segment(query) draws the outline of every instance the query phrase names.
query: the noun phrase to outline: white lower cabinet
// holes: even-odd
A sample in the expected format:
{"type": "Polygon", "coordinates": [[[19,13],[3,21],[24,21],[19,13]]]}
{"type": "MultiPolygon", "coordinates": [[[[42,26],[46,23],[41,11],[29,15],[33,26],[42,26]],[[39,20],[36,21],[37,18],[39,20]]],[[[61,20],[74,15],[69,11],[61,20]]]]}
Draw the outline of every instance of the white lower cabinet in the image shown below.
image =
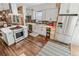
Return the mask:
{"type": "Polygon", "coordinates": [[[41,29],[41,35],[47,36],[46,35],[46,29],[47,28],[43,27],[41,29]]]}
{"type": "Polygon", "coordinates": [[[53,30],[51,30],[50,35],[50,39],[54,39],[54,37],[55,31],[53,30]]]}
{"type": "Polygon", "coordinates": [[[33,25],[32,30],[32,31],[41,35],[47,36],[46,35],[46,29],[43,25],[37,24],[33,24],[32,27],[33,25]]]}
{"type": "Polygon", "coordinates": [[[36,32],[36,24],[33,24],[32,27],[32,31],[35,32],[36,32]]]}
{"type": "Polygon", "coordinates": [[[46,36],[46,31],[42,31],[41,34],[42,35],[46,36]]]}
{"type": "Polygon", "coordinates": [[[13,32],[7,34],[8,45],[10,45],[14,44],[15,40],[14,42],[13,32]]]}
{"type": "Polygon", "coordinates": [[[26,26],[24,26],[24,37],[26,38],[28,35],[28,27],[26,26]]]}
{"type": "Polygon", "coordinates": [[[50,39],[54,39],[54,34],[50,34],[50,39]]]}
{"type": "Polygon", "coordinates": [[[13,32],[8,32],[6,33],[2,32],[3,38],[3,39],[5,42],[6,43],[9,45],[10,45],[14,44],[15,40],[14,42],[13,32]]]}

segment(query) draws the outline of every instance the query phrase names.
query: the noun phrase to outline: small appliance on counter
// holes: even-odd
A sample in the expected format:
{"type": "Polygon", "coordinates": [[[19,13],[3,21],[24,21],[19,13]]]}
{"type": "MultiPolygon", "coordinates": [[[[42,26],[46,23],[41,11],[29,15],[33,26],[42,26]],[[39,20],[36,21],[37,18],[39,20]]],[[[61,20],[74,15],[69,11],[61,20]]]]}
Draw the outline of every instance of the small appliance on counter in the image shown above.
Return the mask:
{"type": "Polygon", "coordinates": [[[56,21],[54,21],[50,23],[47,25],[52,27],[51,28],[52,30],[56,30],[56,21]]]}

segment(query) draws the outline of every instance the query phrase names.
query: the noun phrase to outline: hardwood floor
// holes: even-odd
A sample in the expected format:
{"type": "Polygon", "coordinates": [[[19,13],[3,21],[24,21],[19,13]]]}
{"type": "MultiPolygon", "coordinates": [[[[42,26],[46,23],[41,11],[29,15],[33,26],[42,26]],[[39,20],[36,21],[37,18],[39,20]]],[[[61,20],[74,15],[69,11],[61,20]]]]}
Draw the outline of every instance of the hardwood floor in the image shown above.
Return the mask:
{"type": "Polygon", "coordinates": [[[0,38],[0,56],[22,56],[20,55],[24,56],[22,55],[26,56],[24,55],[29,56],[34,56],[38,54],[38,53],[47,42],[46,40],[45,42],[45,37],[41,36],[35,37],[35,38],[30,36],[29,37],[21,41],[16,44],[14,44],[10,46],[7,46],[0,38]]]}
{"type": "MultiPolygon", "coordinates": [[[[0,39],[0,56],[37,56],[41,50],[42,51],[43,48],[45,47],[47,42],[49,41],[45,40],[45,37],[42,36],[37,36],[37,37],[28,36],[27,38],[24,39],[25,39],[17,43],[16,43],[10,46],[7,46],[2,39],[0,39]]],[[[56,53],[59,53],[60,54],[59,52],[65,50],[65,49],[60,49],[61,46],[65,47],[65,48],[68,48],[68,45],[65,45],[59,42],[53,41],[51,39],[50,42],[52,42],[52,44],[54,44],[55,43],[57,46],[54,45],[54,47],[51,48],[58,50],[56,51],[56,53]],[[60,47],[58,47],[60,45],[60,47]],[[57,52],[57,51],[59,51],[59,52],[57,52]],[[57,47],[57,48],[54,48],[57,47]],[[59,49],[60,49],[60,50],[59,49]]],[[[54,50],[52,51],[55,52],[54,50]]],[[[50,53],[52,52],[50,49],[51,52],[50,53]]],[[[52,45],[53,46],[53,45],[52,45]]],[[[48,48],[47,48],[48,49],[48,48]]],[[[61,53],[62,53],[62,52],[61,53]]],[[[53,54],[52,55],[53,55],[53,54]]]]}
{"type": "Polygon", "coordinates": [[[71,55],[74,56],[79,56],[79,45],[71,44],[71,55]]]}

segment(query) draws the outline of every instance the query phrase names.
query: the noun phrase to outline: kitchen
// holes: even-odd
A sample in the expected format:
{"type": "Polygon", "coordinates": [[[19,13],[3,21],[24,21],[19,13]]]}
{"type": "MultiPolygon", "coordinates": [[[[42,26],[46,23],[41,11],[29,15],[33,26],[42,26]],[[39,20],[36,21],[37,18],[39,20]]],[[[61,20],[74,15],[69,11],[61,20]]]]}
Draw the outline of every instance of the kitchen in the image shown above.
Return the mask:
{"type": "MultiPolygon", "coordinates": [[[[71,3],[72,4],[66,3],[67,4],[63,3],[64,4],[58,3],[36,3],[38,4],[34,3],[25,3],[27,4],[19,3],[11,3],[10,5],[6,4],[7,5],[9,6],[7,7],[5,7],[5,4],[1,4],[2,5],[4,6],[2,7],[0,5],[0,9],[3,9],[3,12],[2,10],[0,16],[0,20],[1,20],[3,16],[1,15],[6,15],[8,16],[3,18],[10,21],[6,21],[4,20],[0,23],[1,25],[0,27],[2,35],[1,39],[4,39],[1,41],[4,41],[8,47],[11,46],[9,47],[13,46],[16,46],[21,43],[19,42],[24,42],[22,45],[25,44],[27,44],[23,46],[27,47],[29,43],[30,44],[34,43],[37,44],[39,46],[44,47],[48,45],[48,42],[51,44],[53,44],[48,41],[53,41],[56,43],[59,43],[60,45],[60,47],[64,48],[63,45],[67,47],[65,50],[67,49],[68,50],[67,52],[69,53],[65,54],[63,51],[62,53],[61,48],[57,49],[57,50],[57,51],[61,51],[59,54],[59,52],[55,52],[57,53],[56,55],[70,55],[71,42],[72,36],[74,32],[73,32],[77,22],[78,16],[78,12],[79,8],[78,6],[79,4],[75,4],[71,3]],[[40,37],[38,36],[42,36],[42,38],[40,37]],[[2,24],[3,21],[3,26],[2,24]],[[38,38],[40,39],[35,39],[38,38]],[[7,10],[8,8],[8,12],[7,10]],[[31,37],[31,41],[30,39],[31,37]],[[23,41],[27,41],[25,42],[23,41]],[[31,42],[33,43],[30,43],[31,42]]],[[[27,48],[26,50],[19,47],[19,48],[23,50],[23,51],[20,51],[24,53],[23,54],[23,55],[26,54],[27,56],[27,52],[25,54],[24,51],[27,51],[25,50],[29,51],[28,50],[27,48]]],[[[42,55],[42,53],[43,52],[39,51],[39,54],[34,54],[37,55],[42,55]]],[[[48,55],[54,55],[56,54],[49,53],[51,54],[48,55]]],[[[31,48],[31,44],[28,48],[31,48]]],[[[53,47],[53,49],[56,49],[56,48],[53,47]]],[[[21,54],[20,52],[18,53],[17,54],[21,54]]],[[[53,45],[56,47],[58,46],[53,45]]],[[[43,50],[42,47],[41,49],[43,50]]],[[[11,47],[13,48],[15,47],[11,47]]],[[[52,52],[54,53],[54,51],[52,52]]],[[[47,53],[46,51],[45,53],[47,53]]],[[[16,48],[17,50],[17,47],[16,48]]]]}

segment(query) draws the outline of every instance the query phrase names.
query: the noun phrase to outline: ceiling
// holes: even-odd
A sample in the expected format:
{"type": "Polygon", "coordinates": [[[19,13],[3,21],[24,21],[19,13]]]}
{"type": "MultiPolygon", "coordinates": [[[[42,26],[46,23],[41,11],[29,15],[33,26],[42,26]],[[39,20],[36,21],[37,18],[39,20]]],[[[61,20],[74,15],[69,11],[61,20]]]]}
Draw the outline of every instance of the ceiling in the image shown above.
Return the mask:
{"type": "MultiPolygon", "coordinates": [[[[28,8],[36,5],[44,4],[42,3],[13,3],[17,5],[17,6],[20,5],[25,5],[27,9],[28,8]]],[[[7,3],[0,3],[0,10],[6,9],[4,10],[9,9],[9,4],[7,3]]]]}
{"type": "Polygon", "coordinates": [[[33,6],[38,5],[43,3],[26,3],[25,5],[29,6],[33,6]]]}
{"type": "Polygon", "coordinates": [[[21,5],[25,5],[27,7],[31,7],[37,5],[42,4],[44,3],[16,3],[16,5],[20,6],[21,5]]]}
{"type": "Polygon", "coordinates": [[[30,7],[42,4],[44,3],[25,3],[26,7],[30,7]]]}

